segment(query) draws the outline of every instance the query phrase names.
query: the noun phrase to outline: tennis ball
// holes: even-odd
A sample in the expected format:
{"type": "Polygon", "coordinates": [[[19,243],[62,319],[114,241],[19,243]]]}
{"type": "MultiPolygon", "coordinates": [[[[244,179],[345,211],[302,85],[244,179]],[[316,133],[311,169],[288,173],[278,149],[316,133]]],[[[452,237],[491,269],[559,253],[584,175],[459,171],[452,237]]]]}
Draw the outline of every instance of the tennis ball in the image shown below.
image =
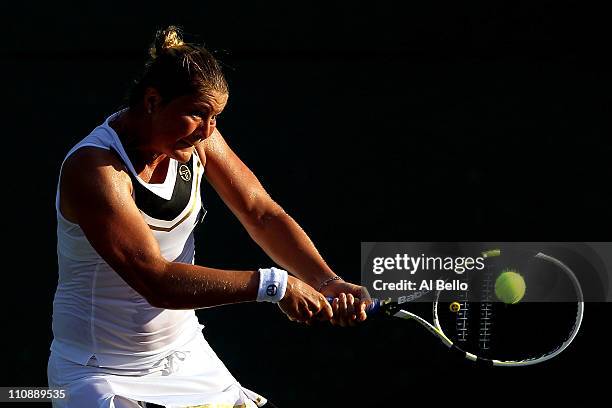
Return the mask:
{"type": "Polygon", "coordinates": [[[459,302],[453,302],[449,305],[449,309],[453,312],[459,312],[461,308],[461,306],[459,302]]]}
{"type": "Polygon", "coordinates": [[[500,274],[495,283],[495,294],[499,300],[507,304],[516,304],[522,299],[525,294],[526,286],[525,282],[522,276],[513,270],[505,270],[500,274]]]}

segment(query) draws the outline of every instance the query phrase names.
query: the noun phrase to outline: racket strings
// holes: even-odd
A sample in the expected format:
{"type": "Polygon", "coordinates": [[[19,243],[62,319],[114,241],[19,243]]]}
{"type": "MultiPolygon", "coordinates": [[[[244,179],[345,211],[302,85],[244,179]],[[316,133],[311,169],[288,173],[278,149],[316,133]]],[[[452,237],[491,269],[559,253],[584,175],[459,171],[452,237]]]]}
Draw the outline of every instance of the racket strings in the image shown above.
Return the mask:
{"type": "Polygon", "coordinates": [[[502,257],[497,251],[487,268],[473,279],[467,277],[467,273],[461,278],[469,282],[468,290],[458,292],[444,291],[433,291],[433,320],[431,324],[423,318],[424,314],[404,310],[417,308],[421,302],[411,303],[400,299],[380,305],[386,314],[405,319],[414,320],[440,339],[446,346],[470,360],[491,365],[512,366],[536,364],[553,358],[569,346],[579,331],[584,311],[584,303],[581,288],[574,273],[561,261],[540,253],[519,259],[502,257]],[[505,304],[498,301],[495,284],[499,274],[508,269],[519,271],[527,282],[527,292],[532,290],[532,299],[561,299],[560,304],[553,301],[524,301],[514,304],[505,304]],[[533,293],[539,283],[544,283],[544,291],[533,293]],[[575,296],[575,301],[569,300],[571,295],[575,296]],[[456,303],[461,306],[457,312],[456,303]],[[533,297],[543,295],[548,297],[533,297]]]}
{"type": "Polygon", "coordinates": [[[569,300],[570,292],[563,292],[563,302],[538,302],[530,301],[517,304],[505,304],[496,299],[495,282],[500,273],[506,270],[515,270],[524,275],[529,283],[530,278],[545,273],[547,280],[553,277],[558,288],[560,282],[575,280],[572,272],[558,261],[541,255],[532,258],[520,260],[499,256],[486,263],[486,268],[480,274],[464,278],[470,282],[468,292],[454,293],[449,296],[442,296],[438,310],[441,314],[437,318],[440,329],[450,329],[449,337],[459,350],[484,361],[490,360],[499,365],[521,365],[544,361],[559,354],[572,342],[579,328],[582,317],[583,304],[579,302],[581,293],[578,285],[565,284],[561,287],[574,289],[575,303],[569,300]],[[454,301],[460,303],[460,311],[455,313],[448,312],[446,304],[454,301]],[[453,321],[452,327],[449,318],[453,321]]]}
{"type": "Polygon", "coordinates": [[[486,353],[491,349],[493,322],[494,310],[493,305],[494,297],[493,299],[494,283],[493,270],[489,264],[484,272],[480,290],[482,303],[480,305],[480,316],[479,339],[479,346],[480,350],[486,353]]]}
{"type": "MultiPolygon", "coordinates": [[[[470,311],[468,295],[468,291],[460,291],[458,295],[459,310],[456,316],[456,326],[457,342],[462,343],[466,343],[469,339],[470,327],[469,321],[470,315],[470,311]]],[[[463,281],[467,281],[467,272],[464,277],[463,281]]]]}

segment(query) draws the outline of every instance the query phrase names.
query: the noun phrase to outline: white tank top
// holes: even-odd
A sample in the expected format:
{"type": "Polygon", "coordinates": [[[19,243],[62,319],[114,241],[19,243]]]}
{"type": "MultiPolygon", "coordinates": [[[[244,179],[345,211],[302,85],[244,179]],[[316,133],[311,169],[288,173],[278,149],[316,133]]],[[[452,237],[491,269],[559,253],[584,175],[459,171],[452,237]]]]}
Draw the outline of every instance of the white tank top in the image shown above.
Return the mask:
{"type": "MultiPolygon", "coordinates": [[[[94,356],[99,366],[130,369],[149,369],[154,362],[163,358],[201,334],[202,329],[193,310],[171,310],[153,307],[109,266],[92,247],[79,226],[65,219],[60,212],[59,199],[60,187],[58,182],[56,198],[59,278],[53,304],[53,339],[51,350],[66,359],[84,365],[94,356]]],[[[162,256],[169,261],[193,263],[195,253],[193,230],[204,216],[199,187],[205,169],[195,151],[189,163],[182,164],[171,158],[166,179],[163,184],[147,184],[139,178],[116,133],[109,125],[109,121],[121,112],[116,112],[68,152],[66,158],[82,147],[90,146],[115,151],[126,165],[132,179],[135,202],[159,244],[162,256]]]]}

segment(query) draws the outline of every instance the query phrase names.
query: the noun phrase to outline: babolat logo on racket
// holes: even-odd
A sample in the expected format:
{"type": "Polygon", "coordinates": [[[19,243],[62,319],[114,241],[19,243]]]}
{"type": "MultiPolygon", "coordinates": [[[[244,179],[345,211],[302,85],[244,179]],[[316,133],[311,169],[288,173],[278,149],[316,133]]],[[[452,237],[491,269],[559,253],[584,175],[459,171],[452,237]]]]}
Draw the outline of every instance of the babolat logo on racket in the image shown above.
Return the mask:
{"type": "Polygon", "coordinates": [[[191,172],[187,166],[185,165],[181,165],[179,168],[179,174],[181,178],[185,181],[190,181],[191,177],[191,172]]]}
{"type": "Polygon", "coordinates": [[[272,297],[276,295],[278,290],[278,287],[274,284],[269,284],[266,289],[266,293],[267,295],[272,297]]]}
{"type": "Polygon", "coordinates": [[[398,297],[397,302],[399,304],[401,304],[411,302],[431,292],[431,291],[427,290],[429,291],[416,291],[415,293],[408,295],[398,297]]]}

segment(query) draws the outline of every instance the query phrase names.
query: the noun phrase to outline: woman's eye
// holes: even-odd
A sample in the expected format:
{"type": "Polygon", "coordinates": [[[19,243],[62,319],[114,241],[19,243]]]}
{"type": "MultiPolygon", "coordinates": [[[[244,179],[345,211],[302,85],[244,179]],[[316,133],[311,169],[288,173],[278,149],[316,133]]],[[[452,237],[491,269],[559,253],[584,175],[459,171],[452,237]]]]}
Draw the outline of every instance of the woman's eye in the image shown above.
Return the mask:
{"type": "Polygon", "coordinates": [[[210,116],[207,112],[199,111],[195,111],[191,113],[191,116],[197,119],[198,120],[205,120],[209,118],[210,123],[215,123],[219,116],[219,114],[217,114],[210,116]]]}
{"type": "Polygon", "coordinates": [[[207,116],[206,115],[204,112],[200,111],[195,111],[197,112],[193,112],[191,115],[198,118],[203,119],[207,116]]]}

